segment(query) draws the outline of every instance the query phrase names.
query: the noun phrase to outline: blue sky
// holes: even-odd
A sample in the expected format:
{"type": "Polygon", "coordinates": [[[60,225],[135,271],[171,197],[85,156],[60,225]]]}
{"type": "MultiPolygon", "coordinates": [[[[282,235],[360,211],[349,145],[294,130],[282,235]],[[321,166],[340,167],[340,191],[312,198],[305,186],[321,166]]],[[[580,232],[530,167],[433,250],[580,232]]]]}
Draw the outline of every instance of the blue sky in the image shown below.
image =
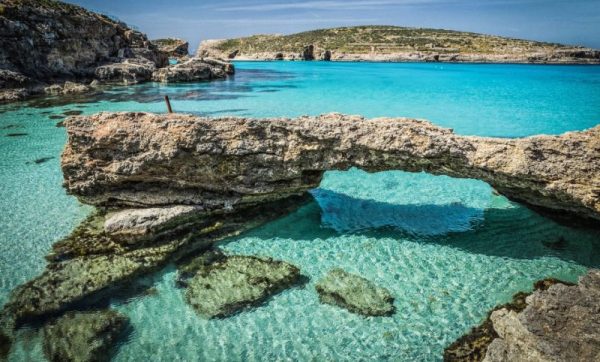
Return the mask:
{"type": "Polygon", "coordinates": [[[581,45],[600,48],[600,0],[304,0],[219,0],[211,1],[197,0],[70,0],[68,1],[105,14],[115,16],[131,25],[135,26],[152,38],[172,36],[187,39],[192,49],[196,48],[200,40],[244,36],[259,33],[278,33],[285,34],[325,27],[375,24],[438,28],[478,32],[513,37],[581,45]]]}

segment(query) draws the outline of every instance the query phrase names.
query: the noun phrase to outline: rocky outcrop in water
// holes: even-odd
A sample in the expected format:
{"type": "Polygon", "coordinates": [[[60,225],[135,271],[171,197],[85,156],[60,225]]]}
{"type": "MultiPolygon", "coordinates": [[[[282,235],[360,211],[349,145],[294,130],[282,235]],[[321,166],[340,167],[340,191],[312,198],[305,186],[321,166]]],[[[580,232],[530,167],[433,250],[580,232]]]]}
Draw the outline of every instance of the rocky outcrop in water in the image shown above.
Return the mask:
{"type": "Polygon", "coordinates": [[[366,316],[387,316],[391,315],[395,312],[395,308],[393,304],[394,299],[388,290],[378,286],[366,279],[354,274],[348,273],[341,269],[336,268],[330,271],[319,281],[315,287],[319,295],[319,299],[323,303],[339,306],[352,312],[366,316]]]}
{"type": "MultiPolygon", "coordinates": [[[[145,34],[130,28],[122,22],[86,10],[78,6],[52,0],[41,1],[29,0],[3,0],[0,6],[0,101],[16,101],[33,94],[56,93],[57,88],[50,85],[68,88],[69,92],[86,91],[86,89],[69,87],[65,82],[72,81],[87,84],[95,79],[103,82],[124,84],[131,84],[151,80],[155,70],[168,66],[168,56],[154,44],[148,40],[145,34]]],[[[217,76],[209,79],[221,78],[217,76]]]]}
{"type": "Polygon", "coordinates": [[[227,74],[233,74],[233,66],[229,63],[213,59],[190,58],[189,60],[160,69],[154,72],[152,76],[152,80],[165,83],[178,82],[184,82],[205,81],[225,78],[227,74]]]}
{"type": "Polygon", "coordinates": [[[109,361],[111,359],[112,351],[119,336],[123,334],[128,325],[128,317],[111,310],[101,310],[103,311],[70,312],[43,327],[44,340],[43,345],[44,352],[49,361],[54,362],[74,361],[89,362],[109,361]]]}
{"type": "Polygon", "coordinates": [[[250,256],[224,256],[218,260],[206,265],[199,265],[197,271],[187,282],[186,300],[199,314],[207,318],[224,317],[231,315],[246,307],[259,304],[269,297],[299,282],[301,276],[300,271],[297,267],[285,262],[250,256]]]}
{"type": "Polygon", "coordinates": [[[455,177],[482,179],[509,198],[543,209],[585,218],[597,223],[600,219],[600,127],[556,136],[538,136],[519,139],[506,139],[461,136],[425,121],[400,118],[365,119],[361,117],[336,114],[292,119],[204,118],[181,114],[163,115],[144,113],[105,113],[86,117],[74,117],[66,121],[68,141],[61,161],[67,190],[86,203],[101,206],[122,207],[149,207],[184,204],[199,206],[205,213],[226,212],[303,193],[318,186],[324,171],[356,167],[369,171],[399,170],[449,175],[455,177]]]}
{"type": "Polygon", "coordinates": [[[151,40],[152,43],[156,45],[159,50],[170,57],[179,58],[185,57],[189,55],[189,43],[183,39],[171,38],[166,38],[164,39],[159,39],[151,40]]]}
{"type": "Polygon", "coordinates": [[[500,309],[492,313],[491,318],[495,330],[499,336],[489,345],[484,362],[522,361],[600,361],[600,270],[592,270],[580,278],[577,286],[569,286],[559,283],[545,290],[536,291],[526,299],[527,307],[521,312],[500,309]]]}
{"type": "Polygon", "coordinates": [[[446,349],[444,355],[444,361],[482,361],[497,362],[520,361],[595,361],[600,358],[600,310],[598,304],[600,296],[600,271],[592,268],[587,274],[581,277],[577,285],[566,283],[553,279],[548,279],[535,283],[533,293],[517,293],[512,302],[495,308],[481,326],[475,328],[468,334],[462,337],[446,349]]]}

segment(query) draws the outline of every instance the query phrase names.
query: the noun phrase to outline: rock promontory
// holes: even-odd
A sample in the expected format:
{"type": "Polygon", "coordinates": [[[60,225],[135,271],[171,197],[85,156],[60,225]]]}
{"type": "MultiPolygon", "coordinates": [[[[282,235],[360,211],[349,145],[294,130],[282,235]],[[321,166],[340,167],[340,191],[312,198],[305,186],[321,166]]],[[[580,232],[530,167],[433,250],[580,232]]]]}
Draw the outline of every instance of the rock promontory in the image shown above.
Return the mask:
{"type": "MultiPolygon", "coordinates": [[[[38,1],[32,0],[3,0],[0,4],[0,102],[15,101],[23,99],[31,95],[82,92],[89,91],[88,84],[95,80],[100,82],[118,84],[133,84],[152,80],[155,72],[169,67],[168,57],[171,51],[166,51],[150,41],[144,33],[133,29],[121,21],[89,11],[79,6],[53,0],[38,1]]],[[[205,64],[201,66],[196,63],[194,67],[185,68],[190,72],[196,72],[199,67],[210,74],[202,80],[222,78],[226,75],[226,67],[213,64],[205,64]]],[[[173,51],[179,52],[182,46],[173,51]]]]}
{"type": "Polygon", "coordinates": [[[66,121],[68,140],[62,159],[65,188],[83,202],[94,205],[123,208],[177,205],[195,205],[205,213],[224,213],[300,194],[318,186],[324,171],[355,167],[370,171],[399,170],[448,175],[454,177],[479,179],[489,183],[500,193],[514,200],[542,209],[580,217],[598,224],[600,217],[600,127],[556,136],[545,135],[514,139],[461,136],[426,121],[402,118],[367,119],[357,116],[330,114],[314,117],[259,119],[228,117],[213,119],[180,114],[161,115],[148,113],[103,113],[90,116],[75,116],[66,121]]]}

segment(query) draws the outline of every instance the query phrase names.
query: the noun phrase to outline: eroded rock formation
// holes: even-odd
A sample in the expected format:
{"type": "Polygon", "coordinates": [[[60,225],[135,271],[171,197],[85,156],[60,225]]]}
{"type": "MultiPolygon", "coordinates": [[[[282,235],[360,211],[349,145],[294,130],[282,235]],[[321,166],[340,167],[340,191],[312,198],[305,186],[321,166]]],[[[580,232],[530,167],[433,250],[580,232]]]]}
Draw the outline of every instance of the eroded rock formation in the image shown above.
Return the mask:
{"type": "Polygon", "coordinates": [[[537,207],[583,217],[597,223],[600,219],[600,127],[556,136],[538,136],[519,139],[505,139],[461,136],[425,121],[400,118],[365,119],[361,117],[337,114],[291,119],[204,118],[181,114],[163,115],[144,113],[103,113],[93,116],[72,118],[67,121],[68,141],[62,160],[66,189],[84,202],[100,206],[123,207],[149,207],[184,204],[197,206],[205,212],[229,212],[237,209],[300,194],[318,186],[324,170],[344,170],[353,166],[369,171],[400,170],[429,173],[484,180],[508,197],[537,207]]]}
{"type": "Polygon", "coordinates": [[[595,361],[600,359],[600,313],[598,302],[600,295],[600,270],[590,269],[587,274],[581,277],[577,285],[566,283],[553,279],[544,280],[535,283],[532,294],[522,293],[516,294],[512,302],[495,308],[481,326],[476,327],[468,334],[462,337],[446,349],[444,355],[444,361],[486,361],[490,362],[529,361],[595,361]]]}
{"type": "Polygon", "coordinates": [[[169,38],[159,39],[151,40],[151,42],[157,46],[160,51],[166,54],[170,57],[180,58],[185,57],[189,55],[189,43],[183,39],[169,38]]]}

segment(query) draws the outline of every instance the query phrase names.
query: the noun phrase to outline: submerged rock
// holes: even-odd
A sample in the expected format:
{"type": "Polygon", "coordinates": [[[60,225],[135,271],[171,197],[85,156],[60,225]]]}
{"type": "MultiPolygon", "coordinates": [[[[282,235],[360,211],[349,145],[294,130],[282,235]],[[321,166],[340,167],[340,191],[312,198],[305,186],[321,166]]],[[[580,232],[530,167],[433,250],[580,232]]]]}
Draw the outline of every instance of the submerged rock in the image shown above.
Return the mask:
{"type": "Polygon", "coordinates": [[[479,179],[487,182],[499,192],[514,200],[543,209],[586,218],[598,224],[600,219],[600,126],[580,132],[571,132],[558,136],[536,136],[516,139],[461,136],[425,121],[402,118],[381,118],[368,120],[362,117],[333,114],[312,117],[259,119],[226,117],[213,119],[180,114],[120,113],[103,113],[91,116],[72,117],[67,122],[68,141],[62,157],[62,166],[67,190],[85,203],[115,207],[138,206],[146,207],[184,204],[201,206],[208,212],[227,212],[303,193],[318,186],[325,170],[345,170],[353,166],[371,172],[389,170],[443,174],[454,177],[479,179]]]}
{"type": "Polygon", "coordinates": [[[207,265],[199,265],[196,273],[188,282],[188,288],[186,292],[186,298],[188,302],[199,314],[208,318],[225,317],[235,313],[246,307],[261,303],[270,296],[297,283],[301,277],[300,270],[289,263],[250,256],[228,256],[207,265]]]}
{"type": "Polygon", "coordinates": [[[110,310],[77,312],[70,312],[46,325],[43,329],[44,340],[43,345],[44,352],[49,361],[55,362],[72,361],[109,361],[117,340],[125,331],[128,325],[128,318],[120,313],[110,310]]]}
{"type": "Polygon", "coordinates": [[[387,289],[377,286],[368,280],[357,275],[346,272],[342,269],[336,268],[328,272],[324,278],[319,281],[315,287],[319,295],[319,299],[323,303],[334,305],[344,308],[352,312],[366,316],[387,316],[391,315],[395,312],[395,308],[393,304],[394,299],[391,294],[387,289]]]}
{"type": "MultiPolygon", "coordinates": [[[[167,221],[155,230],[161,230],[154,233],[146,234],[143,241],[131,243],[106,231],[105,227],[107,214],[99,213],[90,217],[67,238],[55,244],[52,251],[47,257],[50,262],[42,274],[12,291],[8,303],[4,306],[3,314],[9,317],[19,325],[32,321],[36,321],[82,305],[94,305],[124,288],[130,288],[130,283],[140,276],[156,271],[168,263],[209,248],[216,242],[235,235],[292,211],[307,201],[311,196],[306,195],[263,205],[252,210],[241,210],[233,214],[185,218],[186,222],[174,223],[167,221]]],[[[138,214],[135,209],[131,214],[138,214]]],[[[130,225],[126,221],[122,225],[130,225]]]]}

